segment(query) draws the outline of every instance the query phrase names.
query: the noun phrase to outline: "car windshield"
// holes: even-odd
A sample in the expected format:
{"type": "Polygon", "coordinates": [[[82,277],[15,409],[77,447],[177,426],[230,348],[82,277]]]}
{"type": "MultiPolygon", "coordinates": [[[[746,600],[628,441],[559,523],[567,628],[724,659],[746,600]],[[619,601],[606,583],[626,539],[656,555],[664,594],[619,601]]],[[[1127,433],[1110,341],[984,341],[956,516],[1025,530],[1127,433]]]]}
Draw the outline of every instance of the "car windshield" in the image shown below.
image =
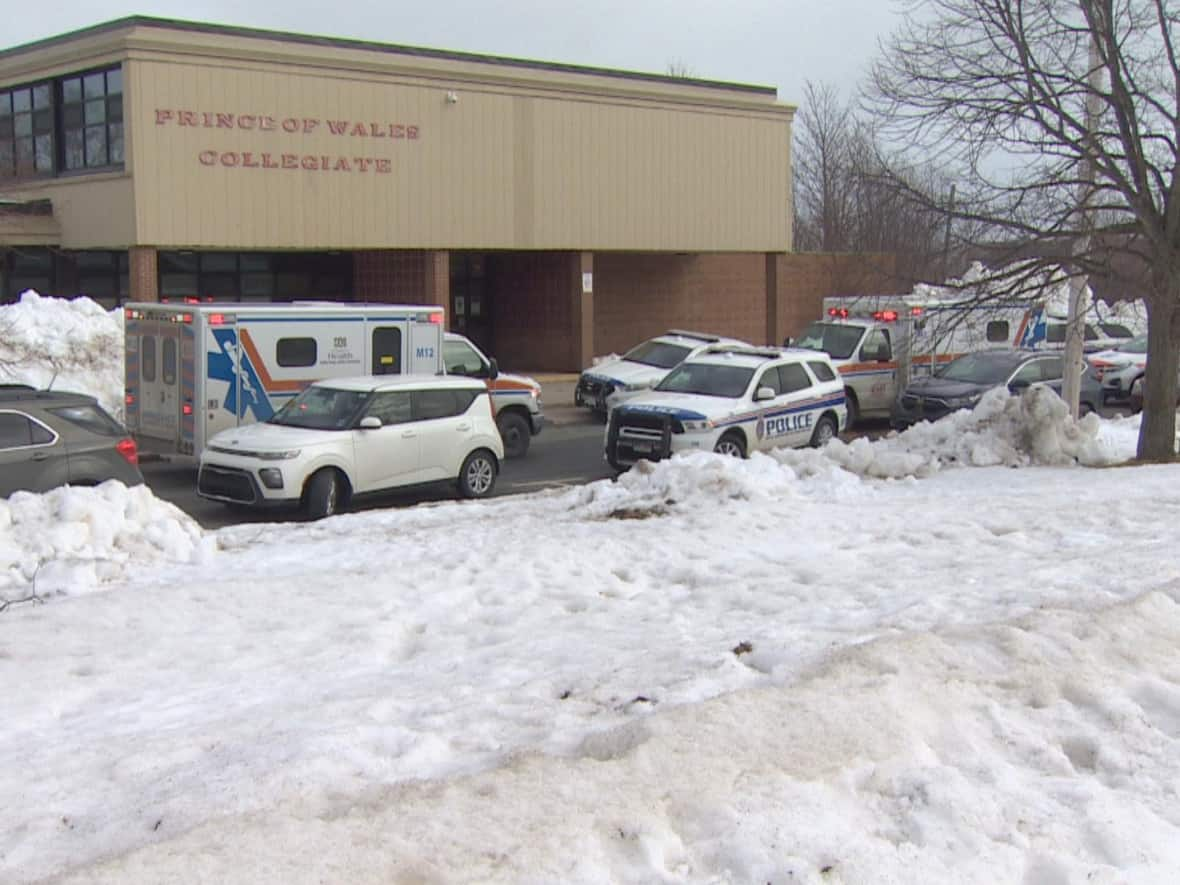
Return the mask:
{"type": "Polygon", "coordinates": [[[623,356],[624,360],[666,369],[676,366],[689,354],[690,348],[685,346],[661,341],[651,340],[638,345],[623,356]]]}
{"type": "Polygon", "coordinates": [[[368,392],[337,389],[329,387],[311,386],[281,408],[276,414],[269,419],[269,423],[286,426],[328,430],[343,429],[351,427],[359,410],[368,397],[368,392]]]}
{"type": "Polygon", "coordinates": [[[966,355],[950,362],[937,373],[939,377],[950,380],[986,385],[996,385],[1005,383],[1015,368],[1019,365],[1019,361],[1006,354],[975,353],[966,355]]]}
{"type": "Polygon", "coordinates": [[[823,322],[812,322],[792,344],[799,347],[826,352],[833,358],[844,359],[850,358],[864,331],[861,326],[852,326],[823,322]]]}
{"type": "Polygon", "coordinates": [[[1126,326],[1115,323],[1105,322],[1099,324],[1100,328],[1107,337],[1118,338],[1132,338],[1133,334],[1126,326]]]}
{"type": "Polygon", "coordinates": [[[745,393],[754,372],[752,368],[691,362],[682,364],[671,372],[655,389],[661,391],[731,398],[736,398],[745,393]]]}
{"type": "Polygon", "coordinates": [[[1118,345],[1117,350],[1121,352],[1134,353],[1147,353],[1147,335],[1142,336],[1138,336],[1118,345]]]}

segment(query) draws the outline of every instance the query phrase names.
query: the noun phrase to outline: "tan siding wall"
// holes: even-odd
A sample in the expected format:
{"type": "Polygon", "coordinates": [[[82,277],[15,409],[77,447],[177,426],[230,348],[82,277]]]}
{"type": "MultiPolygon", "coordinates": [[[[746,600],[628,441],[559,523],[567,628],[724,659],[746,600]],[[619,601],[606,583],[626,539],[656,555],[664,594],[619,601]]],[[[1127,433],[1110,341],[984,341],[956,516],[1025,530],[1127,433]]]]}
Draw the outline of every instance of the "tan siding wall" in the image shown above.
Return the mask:
{"type": "Polygon", "coordinates": [[[445,84],[414,84],[374,75],[221,63],[206,59],[201,64],[141,59],[130,63],[129,125],[141,242],[209,248],[366,248],[782,250],[789,240],[787,163],[790,131],[787,111],[744,112],[593,99],[522,95],[477,84],[457,85],[458,102],[447,103],[445,84]],[[231,153],[281,164],[284,153],[358,165],[356,157],[389,162],[389,171],[311,171],[304,169],[225,168],[219,156],[231,153]],[[275,131],[179,126],[180,111],[273,116],[275,131]],[[327,120],[418,126],[417,140],[331,135],[327,120]],[[318,121],[311,133],[285,133],[278,127],[285,118],[318,121]],[[156,111],[171,111],[172,117],[159,124],[156,111]]]}

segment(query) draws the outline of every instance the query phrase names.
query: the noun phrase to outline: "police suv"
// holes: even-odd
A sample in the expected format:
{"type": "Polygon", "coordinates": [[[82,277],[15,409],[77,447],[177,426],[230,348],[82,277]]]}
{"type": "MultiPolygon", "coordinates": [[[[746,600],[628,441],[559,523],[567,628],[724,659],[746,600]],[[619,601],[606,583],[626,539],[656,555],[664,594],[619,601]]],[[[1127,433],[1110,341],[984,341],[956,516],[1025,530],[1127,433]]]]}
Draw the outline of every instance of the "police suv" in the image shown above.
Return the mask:
{"type": "Polygon", "coordinates": [[[684,451],[711,451],[744,458],[752,451],[782,447],[823,446],[845,427],[847,417],[843,384],[826,353],[809,350],[714,345],[678,365],[649,393],[637,397],[611,410],[605,441],[605,457],[614,469],[623,470],[641,459],[659,460],[684,451]]]}

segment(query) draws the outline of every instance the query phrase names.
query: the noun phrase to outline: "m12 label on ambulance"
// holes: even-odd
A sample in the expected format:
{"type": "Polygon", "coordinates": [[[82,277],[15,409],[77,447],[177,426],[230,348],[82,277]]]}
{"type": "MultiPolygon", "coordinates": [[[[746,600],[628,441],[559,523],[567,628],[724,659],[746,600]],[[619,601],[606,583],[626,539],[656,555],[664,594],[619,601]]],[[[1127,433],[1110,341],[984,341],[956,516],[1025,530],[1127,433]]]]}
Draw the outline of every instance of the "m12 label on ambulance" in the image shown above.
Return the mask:
{"type": "Polygon", "coordinates": [[[431,346],[421,346],[416,349],[416,358],[421,359],[433,359],[435,355],[435,349],[431,346]]]}

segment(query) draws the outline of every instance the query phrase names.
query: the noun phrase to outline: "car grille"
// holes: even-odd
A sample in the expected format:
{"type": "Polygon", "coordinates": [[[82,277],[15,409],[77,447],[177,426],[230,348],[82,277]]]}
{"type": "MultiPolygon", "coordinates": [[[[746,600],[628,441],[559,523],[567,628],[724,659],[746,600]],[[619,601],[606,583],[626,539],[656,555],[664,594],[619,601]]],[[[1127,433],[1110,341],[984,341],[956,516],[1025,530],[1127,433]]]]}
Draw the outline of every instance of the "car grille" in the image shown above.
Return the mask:
{"type": "Polygon", "coordinates": [[[909,394],[904,394],[901,398],[901,406],[908,412],[919,418],[924,417],[940,417],[950,411],[949,405],[945,399],[934,397],[926,397],[909,394]]]}
{"type": "Polygon", "coordinates": [[[198,479],[198,492],[203,495],[219,499],[242,503],[254,503],[258,497],[254,482],[250,474],[243,470],[205,465],[200,468],[198,479]]]}
{"type": "Polygon", "coordinates": [[[669,456],[673,418],[667,415],[631,411],[617,408],[612,414],[608,434],[608,452],[612,454],[611,463],[616,465],[633,463],[641,459],[660,460],[669,456]]]}

